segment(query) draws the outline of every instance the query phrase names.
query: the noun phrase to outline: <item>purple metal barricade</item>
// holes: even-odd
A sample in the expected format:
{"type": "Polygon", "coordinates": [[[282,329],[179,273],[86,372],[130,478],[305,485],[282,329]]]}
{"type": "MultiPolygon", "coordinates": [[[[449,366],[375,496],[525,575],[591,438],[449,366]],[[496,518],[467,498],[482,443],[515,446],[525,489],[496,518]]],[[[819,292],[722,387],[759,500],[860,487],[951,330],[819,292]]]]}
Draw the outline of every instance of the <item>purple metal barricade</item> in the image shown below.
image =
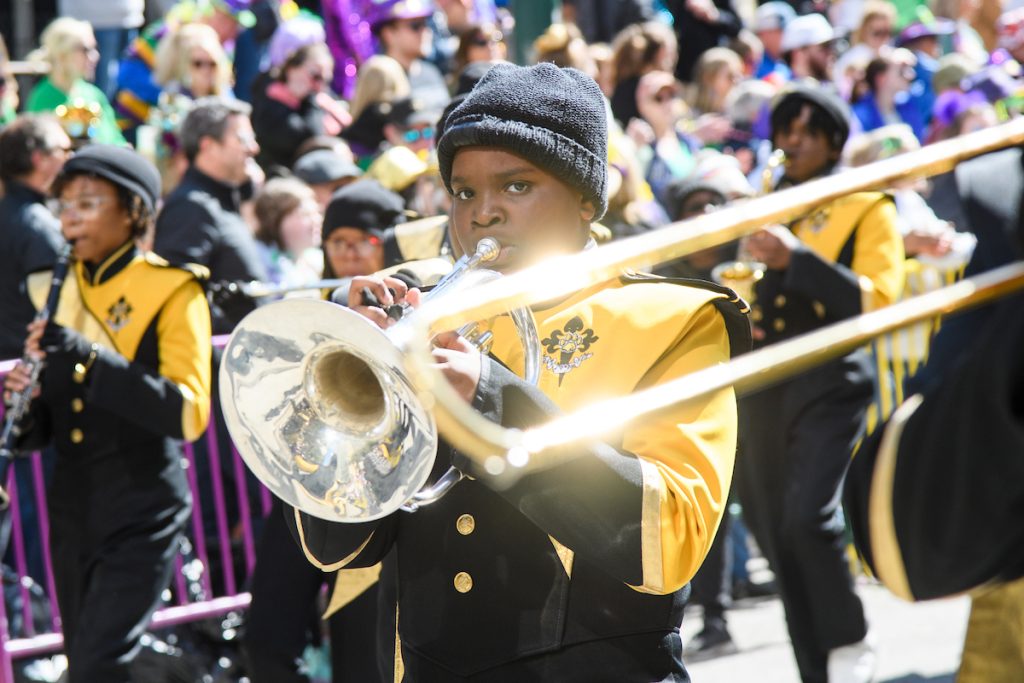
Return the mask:
{"type": "MultiPolygon", "coordinates": [[[[221,453],[215,421],[211,419],[205,440],[210,486],[205,498],[200,493],[199,465],[192,444],[185,444],[183,462],[192,496],[192,519],[187,531],[187,539],[195,558],[203,567],[198,598],[189,594],[182,555],[177,557],[172,585],[173,603],[157,611],[152,619],[151,630],[218,616],[247,608],[251,599],[249,593],[238,589],[245,586],[256,562],[256,541],[252,515],[255,510],[263,517],[270,511],[271,495],[262,485],[255,485],[235,449],[221,453]],[[213,550],[221,565],[220,581],[211,575],[211,556],[204,524],[204,509],[212,499],[217,548],[213,550]],[[236,539],[240,540],[244,575],[236,576],[233,549],[236,539]],[[257,500],[250,500],[251,491],[258,491],[257,500]],[[229,506],[230,491],[237,505],[229,506]],[[231,511],[237,514],[235,523],[231,521],[231,511]]],[[[49,526],[46,503],[46,476],[42,454],[36,452],[28,460],[30,487],[25,486],[25,465],[10,469],[6,487],[10,494],[10,551],[8,556],[13,558],[13,577],[8,571],[4,577],[4,590],[0,597],[0,683],[12,683],[14,679],[13,662],[18,659],[60,651],[63,643],[53,570],[48,544],[49,526]],[[39,628],[32,607],[31,587],[32,583],[30,565],[34,562],[42,566],[42,589],[50,609],[50,618],[44,629],[39,628]],[[34,504],[35,528],[28,529],[22,514],[22,503],[27,500],[34,504]],[[14,614],[8,614],[7,595],[12,593],[20,596],[20,605],[14,614]],[[39,538],[32,545],[28,534],[37,534],[39,538]],[[19,488],[16,469],[23,471],[19,488]],[[17,580],[16,590],[7,586],[17,580]],[[38,551],[30,556],[33,546],[38,551]]],[[[13,367],[16,361],[1,361],[0,382],[13,367]]],[[[227,340],[227,336],[214,338],[214,347],[223,347],[227,340]]]]}

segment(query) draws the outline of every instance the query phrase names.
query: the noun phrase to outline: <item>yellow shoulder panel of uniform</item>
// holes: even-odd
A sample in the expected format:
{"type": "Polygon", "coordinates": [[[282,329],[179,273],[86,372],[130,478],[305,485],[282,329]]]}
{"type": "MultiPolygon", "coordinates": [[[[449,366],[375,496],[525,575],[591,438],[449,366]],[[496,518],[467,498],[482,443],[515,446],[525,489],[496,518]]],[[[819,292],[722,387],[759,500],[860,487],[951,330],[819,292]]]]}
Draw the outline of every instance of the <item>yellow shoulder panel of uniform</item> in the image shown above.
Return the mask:
{"type": "Polygon", "coordinates": [[[864,191],[849,194],[835,200],[831,206],[835,209],[860,207],[867,208],[872,205],[885,198],[892,198],[892,195],[881,191],[864,191]]]}
{"type": "Polygon", "coordinates": [[[153,252],[146,252],[144,255],[145,260],[148,264],[159,267],[174,268],[190,273],[196,280],[203,281],[209,280],[210,272],[207,267],[197,264],[192,263],[172,264],[153,252]]]}
{"type": "Polygon", "coordinates": [[[403,260],[409,261],[433,258],[439,256],[448,225],[448,215],[429,217],[400,224],[395,227],[395,238],[403,260]]]}

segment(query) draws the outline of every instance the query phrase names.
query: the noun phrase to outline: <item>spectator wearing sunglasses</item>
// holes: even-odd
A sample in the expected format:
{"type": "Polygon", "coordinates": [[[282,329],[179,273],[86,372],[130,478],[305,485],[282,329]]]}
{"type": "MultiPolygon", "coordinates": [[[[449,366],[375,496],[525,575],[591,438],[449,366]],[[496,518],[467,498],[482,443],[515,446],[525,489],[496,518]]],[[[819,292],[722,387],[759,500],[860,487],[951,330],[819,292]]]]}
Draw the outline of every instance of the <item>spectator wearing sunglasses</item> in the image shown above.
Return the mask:
{"type": "Polygon", "coordinates": [[[508,55],[503,33],[491,24],[474,24],[459,34],[459,44],[454,56],[454,66],[451,77],[457,81],[459,77],[468,65],[480,62],[504,61],[508,55]]]}
{"type": "Polygon", "coordinates": [[[125,145],[125,140],[117,124],[114,112],[104,93],[90,82],[94,77],[98,56],[97,43],[91,26],[86,22],[66,17],[60,17],[47,26],[41,34],[41,49],[29,55],[29,61],[45,61],[50,67],[49,74],[38,82],[29,94],[25,108],[27,112],[55,112],[64,106],[62,120],[68,134],[80,143],[86,141],[125,145]]]}
{"type": "Polygon", "coordinates": [[[338,135],[351,121],[349,114],[327,91],[327,84],[333,76],[334,62],[324,42],[324,30],[320,20],[302,14],[284,23],[275,31],[269,46],[270,70],[258,78],[254,86],[252,121],[255,134],[261,149],[257,161],[269,177],[285,175],[294,160],[295,152],[307,139],[320,135],[338,135]]]}
{"type": "Polygon", "coordinates": [[[403,68],[408,76],[413,96],[423,101],[432,109],[442,110],[450,99],[448,88],[442,75],[437,67],[424,59],[431,48],[433,34],[428,22],[434,11],[434,5],[428,0],[384,0],[374,3],[369,18],[372,33],[379,41],[382,53],[396,60],[403,68]]]}
{"type": "Polygon", "coordinates": [[[909,88],[915,77],[916,57],[908,50],[899,47],[871,60],[865,71],[864,84],[867,93],[852,105],[853,113],[859,121],[864,132],[872,131],[888,124],[904,123],[910,126],[919,141],[923,141],[925,133],[925,123],[918,109],[909,96],[909,88]]]}
{"type": "Polygon", "coordinates": [[[437,121],[440,117],[440,113],[427,107],[426,103],[414,98],[405,98],[394,103],[387,123],[384,127],[384,134],[387,144],[393,147],[403,146],[419,154],[426,154],[434,148],[437,121]]]}
{"type": "Polygon", "coordinates": [[[184,96],[191,100],[212,96],[232,96],[232,66],[214,29],[203,23],[186,24],[167,34],[161,40],[157,47],[154,78],[167,94],[184,96]]]}

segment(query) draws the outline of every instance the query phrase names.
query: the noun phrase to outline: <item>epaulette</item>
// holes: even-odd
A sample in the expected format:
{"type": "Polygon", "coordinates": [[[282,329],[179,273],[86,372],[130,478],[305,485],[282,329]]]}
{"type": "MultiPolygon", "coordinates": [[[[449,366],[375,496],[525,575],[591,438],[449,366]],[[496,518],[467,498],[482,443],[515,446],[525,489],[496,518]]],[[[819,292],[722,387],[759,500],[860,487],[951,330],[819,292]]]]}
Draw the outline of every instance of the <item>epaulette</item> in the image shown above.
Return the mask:
{"type": "Polygon", "coordinates": [[[725,322],[730,342],[731,356],[735,357],[750,350],[752,346],[752,336],[749,318],[750,306],[731,289],[716,283],[702,279],[667,277],[634,271],[625,271],[620,277],[620,281],[624,284],[649,283],[667,283],[701,289],[722,295],[711,301],[722,315],[725,322]]]}
{"type": "Polygon", "coordinates": [[[171,263],[153,252],[145,252],[145,260],[152,265],[160,267],[176,268],[190,273],[197,281],[204,282],[210,280],[210,272],[208,268],[199,264],[191,263],[171,263]]]}

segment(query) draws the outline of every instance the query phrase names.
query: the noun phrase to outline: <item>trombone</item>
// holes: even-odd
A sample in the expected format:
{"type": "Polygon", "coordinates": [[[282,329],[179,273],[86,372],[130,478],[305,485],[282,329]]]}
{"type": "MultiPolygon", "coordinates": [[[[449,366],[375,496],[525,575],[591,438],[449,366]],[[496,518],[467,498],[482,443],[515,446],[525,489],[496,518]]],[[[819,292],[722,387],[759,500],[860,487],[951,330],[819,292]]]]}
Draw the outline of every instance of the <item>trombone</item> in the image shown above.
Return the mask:
{"type": "Polygon", "coordinates": [[[886,187],[907,176],[927,176],[949,171],[960,161],[1024,142],[1024,118],[751,200],[601,248],[554,259],[467,292],[462,297],[432,300],[417,310],[403,330],[406,367],[419,390],[420,400],[431,407],[440,432],[492,475],[521,472],[544,465],[552,456],[544,451],[578,441],[599,438],[657,410],[706,395],[729,385],[746,392],[845,353],[877,336],[932,317],[981,304],[1024,287],[1024,263],[1016,263],[947,287],[746,355],[738,359],[638,393],[608,401],[528,430],[506,429],[487,420],[461,401],[432,363],[429,340],[430,329],[453,329],[466,320],[484,319],[510,309],[565,296],[587,286],[617,277],[623,271],[673,259],[750,235],[768,223],[786,222],[851,193],[886,187]]]}

